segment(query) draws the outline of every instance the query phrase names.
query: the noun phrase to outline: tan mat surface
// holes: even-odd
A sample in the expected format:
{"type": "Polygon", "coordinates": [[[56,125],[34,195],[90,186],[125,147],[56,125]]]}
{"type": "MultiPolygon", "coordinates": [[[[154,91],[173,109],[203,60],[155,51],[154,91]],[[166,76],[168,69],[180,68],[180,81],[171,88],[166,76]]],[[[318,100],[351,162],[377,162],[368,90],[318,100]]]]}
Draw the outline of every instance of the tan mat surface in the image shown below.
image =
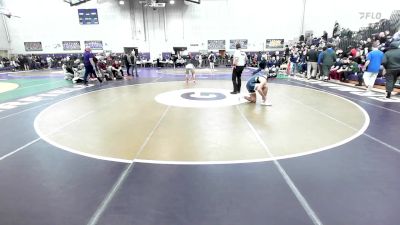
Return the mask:
{"type": "MultiPolygon", "coordinates": [[[[254,127],[257,133],[275,157],[286,157],[318,151],[354,138],[364,126],[366,118],[362,111],[354,104],[336,96],[309,89],[286,85],[270,84],[270,96],[273,106],[269,107],[247,103],[231,106],[207,108],[168,107],[153,100],[160,93],[186,88],[183,82],[167,82],[114,88],[90,93],[58,103],[43,111],[35,121],[37,130],[44,139],[61,148],[85,155],[124,161],[134,159],[164,161],[199,162],[210,162],[266,159],[270,157],[250,127],[254,127]]],[[[215,88],[231,89],[231,81],[202,81],[189,87],[215,88]]]]}

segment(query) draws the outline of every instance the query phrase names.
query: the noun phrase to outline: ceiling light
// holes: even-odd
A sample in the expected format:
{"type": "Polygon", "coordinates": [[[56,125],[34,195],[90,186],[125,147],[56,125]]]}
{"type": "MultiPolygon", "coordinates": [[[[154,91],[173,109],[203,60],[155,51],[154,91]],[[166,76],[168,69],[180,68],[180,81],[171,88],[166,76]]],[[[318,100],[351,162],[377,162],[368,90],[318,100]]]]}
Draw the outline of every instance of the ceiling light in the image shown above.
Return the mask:
{"type": "Polygon", "coordinates": [[[170,4],[174,4],[176,2],[174,0],[170,0],[169,2],[170,4]]]}
{"type": "Polygon", "coordinates": [[[120,0],[119,3],[120,5],[124,5],[124,0],[120,0]]]}

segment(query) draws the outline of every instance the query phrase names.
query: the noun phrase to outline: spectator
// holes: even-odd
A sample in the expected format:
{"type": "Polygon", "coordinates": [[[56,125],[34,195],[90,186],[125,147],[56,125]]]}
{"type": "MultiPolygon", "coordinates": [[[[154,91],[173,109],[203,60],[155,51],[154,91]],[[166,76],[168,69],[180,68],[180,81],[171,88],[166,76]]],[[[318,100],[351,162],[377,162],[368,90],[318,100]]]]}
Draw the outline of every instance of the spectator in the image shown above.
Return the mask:
{"type": "Polygon", "coordinates": [[[214,70],[215,62],[216,58],[214,53],[211,51],[210,56],[209,54],[208,58],[210,65],[211,72],[215,71],[214,70]]]}
{"type": "Polygon", "coordinates": [[[365,43],[363,47],[364,47],[364,54],[366,55],[370,52],[372,51],[372,42],[371,38],[368,38],[366,43],[365,43]]]}
{"type": "Polygon", "coordinates": [[[123,57],[123,61],[125,65],[127,72],[127,76],[128,76],[132,75],[130,73],[130,69],[132,65],[132,63],[130,55],[131,54],[125,53],[123,57]]]}
{"type": "Polygon", "coordinates": [[[357,56],[357,49],[355,47],[349,46],[350,52],[348,54],[348,56],[354,57],[353,58],[357,56]]]}
{"type": "Polygon", "coordinates": [[[322,70],[322,62],[323,52],[328,48],[324,47],[319,47],[318,50],[319,54],[318,52],[318,76],[319,80],[322,80],[323,79],[322,70]]]}
{"type": "Polygon", "coordinates": [[[107,70],[107,65],[103,57],[99,57],[98,64],[97,62],[97,67],[99,71],[102,75],[103,78],[104,76],[106,80],[113,80],[114,76],[113,77],[113,73],[107,70]]]}
{"type": "Polygon", "coordinates": [[[24,68],[25,72],[26,71],[30,70],[29,65],[28,56],[24,56],[22,57],[22,61],[24,68]]]}
{"type": "Polygon", "coordinates": [[[398,41],[393,41],[390,46],[389,50],[385,53],[382,63],[386,71],[386,98],[390,98],[391,97],[391,93],[393,90],[395,82],[396,82],[400,75],[400,40],[398,41]]]}
{"type": "MultiPolygon", "coordinates": [[[[132,73],[133,73],[133,69],[134,70],[136,78],[137,76],[138,78],[137,65],[137,58],[135,54],[135,51],[132,51],[130,55],[129,54],[130,61],[132,64],[132,73]]],[[[131,75],[134,76],[133,74],[131,75]]]]}
{"type": "Polygon", "coordinates": [[[345,69],[341,75],[341,81],[347,83],[349,82],[349,78],[351,74],[353,74],[358,75],[359,71],[359,65],[350,57],[348,60],[348,66],[346,70],[345,69]]]}
{"type": "Polygon", "coordinates": [[[306,58],[307,60],[307,79],[310,79],[311,77],[315,78],[316,76],[318,65],[318,53],[315,49],[315,45],[311,46],[311,50],[307,52],[306,58]]]}
{"type": "Polygon", "coordinates": [[[378,39],[380,43],[381,44],[385,44],[387,40],[387,38],[384,32],[380,32],[379,35],[379,39],[378,39]]]}
{"type": "Polygon", "coordinates": [[[400,31],[398,31],[398,32],[394,34],[392,39],[394,40],[392,41],[399,41],[400,39],[400,31]]]}
{"type": "Polygon", "coordinates": [[[342,60],[338,58],[337,58],[335,63],[330,69],[329,76],[330,78],[335,80],[339,80],[340,76],[339,74],[340,70],[342,67],[342,60]]]}
{"type": "MultiPolygon", "coordinates": [[[[267,65],[266,56],[263,56],[259,64],[259,68],[257,70],[252,73],[252,75],[254,75],[261,71],[266,69],[267,65]]],[[[270,66],[269,64],[268,67],[270,66]]]]}
{"type": "Polygon", "coordinates": [[[325,31],[324,30],[322,37],[322,39],[326,42],[328,39],[328,33],[325,31]]]}
{"type": "Polygon", "coordinates": [[[296,75],[298,71],[298,64],[300,59],[300,55],[299,54],[297,48],[294,48],[290,57],[290,75],[292,76],[296,76],[296,75]]]}
{"type": "Polygon", "coordinates": [[[331,45],[328,45],[328,48],[323,52],[322,59],[322,65],[323,79],[328,80],[329,72],[330,68],[335,64],[337,58],[335,53],[333,50],[331,45]]]}
{"type": "Polygon", "coordinates": [[[118,60],[114,60],[112,64],[111,69],[112,72],[114,77],[116,77],[116,79],[122,79],[124,75],[122,68],[119,61],[118,60]],[[119,74],[120,73],[122,74],[119,74]]]}
{"type": "Polygon", "coordinates": [[[287,44],[285,47],[285,60],[287,61],[289,59],[290,51],[289,47],[287,44]]]}
{"type": "Polygon", "coordinates": [[[46,60],[48,65],[48,69],[51,69],[53,65],[52,65],[54,60],[51,58],[53,57],[47,56],[46,60]]]}
{"type": "Polygon", "coordinates": [[[367,56],[367,60],[364,66],[363,70],[365,71],[363,77],[365,83],[367,87],[367,91],[364,93],[367,95],[371,94],[376,78],[380,70],[380,66],[381,66],[384,55],[379,49],[378,51],[378,45],[379,44],[375,43],[372,46],[372,50],[367,56]]]}
{"type": "Polygon", "coordinates": [[[198,56],[197,54],[198,62],[198,68],[201,68],[202,64],[202,59],[203,59],[201,54],[199,54],[198,56]]]}

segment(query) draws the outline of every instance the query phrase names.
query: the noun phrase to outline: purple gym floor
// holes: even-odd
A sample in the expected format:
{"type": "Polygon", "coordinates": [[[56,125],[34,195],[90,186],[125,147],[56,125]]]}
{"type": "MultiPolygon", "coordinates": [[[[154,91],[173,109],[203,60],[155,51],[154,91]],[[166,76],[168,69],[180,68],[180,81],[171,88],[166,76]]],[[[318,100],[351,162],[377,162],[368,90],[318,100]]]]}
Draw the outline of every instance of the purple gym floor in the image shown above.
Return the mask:
{"type": "MultiPolygon", "coordinates": [[[[400,140],[398,130],[400,126],[400,103],[382,102],[294,79],[270,79],[271,82],[307,87],[330,92],[351,100],[365,109],[371,118],[370,125],[363,135],[341,146],[325,151],[305,156],[269,162],[217,165],[161,165],[141,163],[127,164],[93,159],[60,150],[39,138],[34,129],[33,122],[38,113],[50,105],[68,97],[99,89],[131,84],[182,80],[183,76],[159,74],[155,69],[140,69],[140,77],[98,85],[52,98],[48,100],[0,112],[0,225],[83,225],[87,224],[118,225],[308,225],[400,225],[400,140]],[[304,199],[300,199],[296,189],[304,199]]],[[[214,76],[213,79],[231,79],[229,74],[214,76]]],[[[243,74],[243,80],[247,80],[249,71],[243,74]]],[[[83,141],[77,133],[76,142],[83,141]]]]}

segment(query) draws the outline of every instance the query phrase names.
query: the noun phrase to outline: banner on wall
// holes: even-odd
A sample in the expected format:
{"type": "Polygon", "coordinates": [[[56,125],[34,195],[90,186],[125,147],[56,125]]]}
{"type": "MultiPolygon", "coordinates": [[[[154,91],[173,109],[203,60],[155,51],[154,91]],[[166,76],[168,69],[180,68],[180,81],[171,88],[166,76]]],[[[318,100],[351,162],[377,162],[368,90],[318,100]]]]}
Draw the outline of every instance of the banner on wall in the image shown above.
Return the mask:
{"type": "Polygon", "coordinates": [[[25,50],[26,51],[43,51],[42,44],[41,42],[24,42],[25,50]]]}
{"type": "Polygon", "coordinates": [[[62,41],[63,50],[81,50],[81,48],[80,41],[62,41]]]}
{"type": "Polygon", "coordinates": [[[208,40],[208,49],[223,50],[225,49],[225,40],[208,40]]]}
{"type": "Polygon", "coordinates": [[[88,46],[93,50],[103,50],[103,45],[102,41],[96,40],[92,40],[94,41],[84,41],[85,45],[85,47],[88,46]]]}
{"type": "Polygon", "coordinates": [[[90,25],[99,24],[97,9],[78,9],[79,23],[82,25],[90,25]]]}
{"type": "Polygon", "coordinates": [[[266,39],[266,49],[275,49],[284,48],[284,39],[266,39]]]}
{"type": "Polygon", "coordinates": [[[230,40],[230,49],[236,49],[236,44],[239,43],[240,43],[242,49],[247,49],[248,47],[248,40],[246,39],[232,39],[234,40],[230,40]]]}

